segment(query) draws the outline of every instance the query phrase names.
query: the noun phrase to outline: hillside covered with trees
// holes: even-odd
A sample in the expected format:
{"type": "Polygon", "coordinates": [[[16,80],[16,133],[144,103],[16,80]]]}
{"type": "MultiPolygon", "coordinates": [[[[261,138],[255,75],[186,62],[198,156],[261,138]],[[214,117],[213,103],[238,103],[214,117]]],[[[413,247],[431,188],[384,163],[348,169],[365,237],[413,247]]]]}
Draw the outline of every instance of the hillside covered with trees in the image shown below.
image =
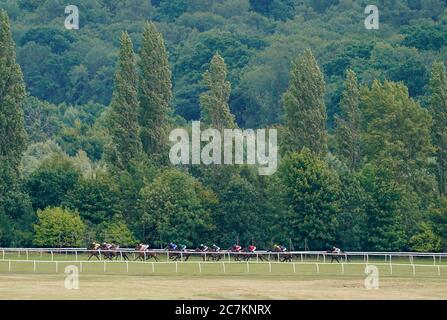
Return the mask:
{"type": "Polygon", "coordinates": [[[266,248],[277,242],[296,249],[321,250],[336,245],[346,250],[389,250],[442,251],[447,249],[447,0],[377,0],[381,28],[369,31],[364,26],[366,1],[340,0],[105,0],[79,1],[80,30],[64,29],[66,2],[61,0],[0,0],[0,219],[0,246],[85,246],[93,240],[114,242],[127,247],[142,241],[158,248],[173,240],[191,247],[201,243],[216,243],[225,248],[237,242],[266,248]],[[255,166],[194,165],[177,167],[169,163],[169,131],[179,127],[190,128],[192,120],[200,120],[204,128],[278,128],[280,149],[278,173],[262,177],[255,166]]]}

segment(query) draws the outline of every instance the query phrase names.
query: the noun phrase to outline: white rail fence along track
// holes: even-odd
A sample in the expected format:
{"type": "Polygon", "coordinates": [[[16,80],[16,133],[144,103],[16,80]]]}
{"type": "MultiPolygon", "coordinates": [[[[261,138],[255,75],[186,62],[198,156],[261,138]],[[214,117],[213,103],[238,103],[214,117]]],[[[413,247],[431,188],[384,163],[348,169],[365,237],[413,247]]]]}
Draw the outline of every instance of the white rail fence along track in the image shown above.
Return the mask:
{"type": "Polygon", "coordinates": [[[348,267],[374,265],[386,269],[389,275],[393,275],[398,268],[404,268],[408,274],[415,276],[425,270],[429,269],[432,275],[447,276],[447,253],[384,252],[347,252],[340,254],[334,254],[322,251],[307,251],[275,252],[261,251],[252,253],[242,252],[233,252],[225,250],[217,252],[177,251],[155,250],[137,251],[133,249],[103,250],[90,250],[83,248],[0,248],[0,271],[11,272],[15,270],[23,270],[25,263],[27,271],[38,272],[44,265],[48,266],[44,270],[58,273],[64,271],[59,267],[71,264],[79,266],[79,270],[82,274],[85,267],[90,265],[101,266],[101,272],[107,273],[110,268],[114,272],[122,272],[129,273],[130,268],[138,266],[153,273],[158,269],[157,265],[172,265],[172,271],[178,274],[181,265],[188,265],[191,271],[202,273],[204,266],[212,265],[219,266],[221,272],[226,273],[231,265],[239,265],[239,269],[243,267],[244,272],[250,273],[250,266],[257,266],[266,272],[270,273],[280,265],[290,273],[299,273],[299,269],[302,265],[312,269],[315,274],[320,274],[325,266],[332,265],[331,270],[343,275],[348,267]],[[158,256],[159,261],[146,261],[154,255],[158,256]],[[338,257],[338,261],[333,261],[334,257],[338,257]],[[143,261],[136,261],[139,257],[143,261]],[[90,257],[93,253],[96,256],[90,257]]]}

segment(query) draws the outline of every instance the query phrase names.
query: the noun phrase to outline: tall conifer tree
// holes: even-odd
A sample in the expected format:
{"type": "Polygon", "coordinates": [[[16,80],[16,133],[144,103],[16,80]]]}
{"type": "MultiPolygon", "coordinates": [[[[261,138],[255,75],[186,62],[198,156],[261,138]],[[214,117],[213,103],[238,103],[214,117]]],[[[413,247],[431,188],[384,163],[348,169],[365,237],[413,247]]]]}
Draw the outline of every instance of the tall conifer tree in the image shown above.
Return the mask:
{"type": "Polygon", "coordinates": [[[301,151],[303,147],[306,147],[319,156],[324,156],[327,152],[327,130],[326,125],[327,117],[324,99],[325,93],[325,84],[324,77],[310,49],[306,51],[299,56],[292,67],[289,87],[284,96],[285,118],[287,133],[286,145],[282,147],[287,151],[301,151]]]}
{"type": "Polygon", "coordinates": [[[231,114],[229,106],[229,99],[231,92],[231,83],[226,80],[227,74],[227,67],[223,58],[217,53],[213,57],[210,64],[209,70],[206,71],[204,75],[204,83],[208,89],[207,91],[200,96],[201,116],[202,120],[207,124],[209,124],[220,130],[227,128],[235,128],[235,122],[234,115],[231,114]]]}
{"type": "Polygon", "coordinates": [[[361,144],[360,134],[361,124],[361,116],[359,106],[360,91],[359,90],[357,78],[355,72],[349,69],[346,76],[345,87],[340,104],[340,115],[336,117],[335,137],[337,154],[346,164],[348,168],[352,171],[356,170],[359,166],[361,161],[361,154],[360,150],[361,144]]]}
{"type": "Polygon", "coordinates": [[[432,142],[436,150],[435,152],[437,163],[437,177],[440,193],[444,195],[447,193],[447,111],[447,74],[445,65],[441,62],[435,62],[432,69],[430,83],[429,87],[431,95],[430,94],[429,106],[433,120],[432,129],[432,142]]]}
{"type": "Polygon", "coordinates": [[[117,167],[123,169],[134,159],[137,158],[141,151],[141,142],[139,134],[138,113],[139,104],[138,101],[138,79],[132,41],[130,37],[127,33],[123,33],[121,37],[121,47],[115,77],[115,87],[110,111],[109,130],[115,154],[113,158],[117,167]]]}
{"type": "Polygon", "coordinates": [[[16,62],[15,45],[11,35],[9,19],[5,11],[0,11],[0,167],[0,174],[9,177],[13,176],[17,173],[22,154],[25,150],[26,134],[24,123],[23,105],[26,97],[25,86],[22,73],[20,67],[16,62]]]}
{"type": "Polygon", "coordinates": [[[162,36],[157,30],[155,26],[152,22],[146,22],[144,29],[139,63],[140,73],[139,93],[140,107],[140,116],[141,138],[143,149],[149,156],[161,153],[166,145],[167,139],[167,132],[170,109],[170,102],[172,95],[171,73],[168,60],[168,54],[166,50],[162,36]]]}

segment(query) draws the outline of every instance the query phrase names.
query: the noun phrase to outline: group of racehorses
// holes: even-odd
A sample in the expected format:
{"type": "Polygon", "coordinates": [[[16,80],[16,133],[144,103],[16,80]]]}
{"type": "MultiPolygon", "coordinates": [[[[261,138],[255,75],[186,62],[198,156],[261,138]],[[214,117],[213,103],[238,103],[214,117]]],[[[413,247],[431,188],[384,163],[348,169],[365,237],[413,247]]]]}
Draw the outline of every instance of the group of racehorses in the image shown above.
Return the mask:
{"type": "MultiPolygon", "coordinates": [[[[292,262],[294,255],[281,246],[273,246],[269,251],[259,254],[250,248],[243,248],[237,245],[234,246],[225,251],[221,251],[219,247],[206,247],[202,246],[198,247],[194,250],[172,250],[169,246],[163,251],[157,252],[149,249],[149,245],[138,244],[133,251],[135,254],[135,260],[146,261],[153,259],[156,261],[160,261],[158,254],[166,253],[171,261],[188,261],[191,255],[200,255],[203,261],[219,261],[227,255],[232,255],[235,261],[248,261],[253,258],[262,261],[267,261],[272,260],[282,262],[292,262]]],[[[129,254],[131,251],[120,249],[120,247],[114,244],[93,242],[88,248],[89,256],[88,261],[94,257],[99,260],[101,256],[105,259],[111,260],[116,259],[129,260],[129,254]]],[[[349,256],[342,251],[335,253],[331,250],[327,250],[327,255],[331,257],[331,263],[334,261],[341,262],[344,258],[348,263],[350,261],[349,256]]]]}

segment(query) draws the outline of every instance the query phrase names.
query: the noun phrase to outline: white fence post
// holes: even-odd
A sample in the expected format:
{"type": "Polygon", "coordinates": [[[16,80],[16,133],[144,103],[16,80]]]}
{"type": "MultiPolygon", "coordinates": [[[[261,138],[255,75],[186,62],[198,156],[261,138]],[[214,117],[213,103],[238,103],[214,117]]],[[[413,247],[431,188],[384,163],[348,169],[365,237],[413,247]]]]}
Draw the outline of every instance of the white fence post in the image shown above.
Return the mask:
{"type": "Polygon", "coordinates": [[[54,255],[52,250],[51,253],[51,261],[54,261],[54,255]]]}
{"type": "Polygon", "coordinates": [[[269,273],[273,272],[272,271],[272,266],[270,261],[269,263],[269,273]]]}
{"type": "Polygon", "coordinates": [[[12,268],[12,264],[10,259],[8,263],[8,271],[11,272],[12,268]]]}
{"type": "Polygon", "coordinates": [[[318,262],[317,264],[316,262],[316,267],[318,275],[320,273],[319,268],[318,262]]]}
{"type": "Polygon", "coordinates": [[[81,260],[80,262],[80,270],[81,274],[83,270],[83,264],[81,260]]]}
{"type": "Polygon", "coordinates": [[[129,264],[127,260],[126,262],[126,271],[128,274],[129,270],[129,264]]]}
{"type": "Polygon", "coordinates": [[[153,261],[152,263],[152,273],[156,272],[155,271],[155,266],[153,261]]]}
{"type": "Polygon", "coordinates": [[[439,265],[437,266],[438,270],[438,276],[441,276],[440,266],[439,265]]]}
{"type": "Polygon", "coordinates": [[[300,254],[301,258],[301,263],[303,263],[303,253],[300,254]]]}
{"type": "Polygon", "coordinates": [[[79,252],[75,251],[75,256],[77,262],[78,260],[78,253],[79,252]]]}
{"type": "Polygon", "coordinates": [[[27,249],[26,252],[26,260],[29,260],[29,253],[27,249]]]}
{"type": "Polygon", "coordinates": [[[393,267],[391,263],[390,263],[389,267],[390,265],[390,275],[393,275],[393,267]]]}
{"type": "Polygon", "coordinates": [[[202,273],[201,263],[199,262],[198,261],[199,273],[202,273]]]}
{"type": "Polygon", "coordinates": [[[412,264],[413,272],[413,276],[417,275],[416,274],[415,266],[416,265],[412,264]]]}
{"type": "Polygon", "coordinates": [[[345,273],[344,268],[344,263],[341,263],[342,270],[342,274],[344,274],[345,273]]]}
{"type": "Polygon", "coordinates": [[[293,272],[296,273],[296,265],[297,264],[293,263],[293,272]]]}
{"type": "Polygon", "coordinates": [[[33,271],[35,274],[36,270],[36,262],[34,259],[33,264],[33,271]]]}
{"type": "Polygon", "coordinates": [[[223,271],[225,274],[226,272],[225,263],[223,262],[222,261],[223,271]]]}
{"type": "Polygon", "coordinates": [[[58,273],[58,261],[56,261],[55,264],[56,273],[58,273]]]}
{"type": "Polygon", "coordinates": [[[106,272],[106,260],[104,260],[103,265],[103,270],[105,274],[106,272]]]}
{"type": "Polygon", "coordinates": [[[251,272],[250,271],[249,267],[249,263],[248,260],[246,264],[247,268],[247,273],[251,272]]]}

